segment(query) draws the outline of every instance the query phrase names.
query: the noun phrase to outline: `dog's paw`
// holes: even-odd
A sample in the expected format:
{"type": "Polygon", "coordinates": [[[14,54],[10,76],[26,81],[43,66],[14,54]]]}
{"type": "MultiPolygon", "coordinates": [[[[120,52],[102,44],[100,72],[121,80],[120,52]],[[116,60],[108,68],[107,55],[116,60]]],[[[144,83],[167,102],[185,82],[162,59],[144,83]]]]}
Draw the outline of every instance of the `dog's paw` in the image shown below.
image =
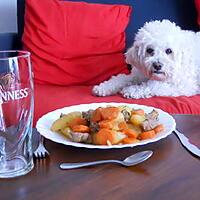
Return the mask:
{"type": "Polygon", "coordinates": [[[108,95],[104,87],[102,87],[99,85],[95,85],[92,90],[93,95],[98,96],[107,96],[108,95]]]}
{"type": "Polygon", "coordinates": [[[151,97],[150,93],[144,90],[139,86],[137,85],[133,85],[135,86],[130,86],[123,88],[121,92],[119,93],[121,93],[123,97],[127,98],[131,99],[129,98],[138,99],[143,98],[147,98],[151,97]]]}
{"type": "Polygon", "coordinates": [[[114,86],[113,84],[107,81],[103,83],[102,83],[99,85],[95,85],[92,90],[92,93],[97,96],[108,96],[116,94],[116,93],[122,88],[114,86]]]}
{"type": "Polygon", "coordinates": [[[130,89],[130,87],[126,87],[125,89],[124,87],[120,93],[121,93],[123,97],[130,99],[128,98],[132,98],[136,99],[141,98],[140,95],[136,94],[136,88],[131,87],[130,89]]]}

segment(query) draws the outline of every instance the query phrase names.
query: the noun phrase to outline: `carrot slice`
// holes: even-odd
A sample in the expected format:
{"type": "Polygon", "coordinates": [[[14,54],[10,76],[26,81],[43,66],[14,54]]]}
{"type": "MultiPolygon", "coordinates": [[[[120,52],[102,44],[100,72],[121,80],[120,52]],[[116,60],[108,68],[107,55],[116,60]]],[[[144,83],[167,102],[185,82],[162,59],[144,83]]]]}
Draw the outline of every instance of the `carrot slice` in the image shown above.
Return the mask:
{"type": "Polygon", "coordinates": [[[153,138],[157,135],[156,134],[154,130],[150,130],[150,131],[143,132],[139,135],[139,139],[143,140],[153,138]]]}
{"type": "Polygon", "coordinates": [[[76,125],[87,125],[87,121],[84,119],[80,117],[77,117],[75,118],[70,122],[66,125],[71,128],[76,125]]]}
{"type": "Polygon", "coordinates": [[[103,119],[105,120],[109,120],[117,118],[120,111],[121,110],[117,107],[105,107],[107,108],[102,108],[101,113],[103,119]]]}
{"type": "Polygon", "coordinates": [[[119,123],[118,126],[119,130],[129,129],[128,128],[128,126],[126,122],[124,121],[123,121],[119,123]]]}
{"type": "Polygon", "coordinates": [[[127,137],[128,138],[124,138],[122,141],[123,144],[131,144],[139,141],[135,138],[131,138],[127,137]]]}
{"type": "Polygon", "coordinates": [[[102,120],[102,116],[101,112],[102,108],[97,108],[93,113],[91,117],[91,121],[94,122],[98,122],[102,120]]]}
{"type": "Polygon", "coordinates": [[[110,141],[111,145],[113,140],[114,140],[114,134],[110,129],[102,128],[104,129],[100,129],[99,132],[98,132],[95,134],[93,140],[94,138],[94,143],[96,144],[103,145],[107,145],[107,141],[110,141]]]}
{"type": "Polygon", "coordinates": [[[114,126],[114,120],[103,120],[98,123],[100,128],[105,128],[112,129],[114,126]]]}
{"type": "Polygon", "coordinates": [[[162,124],[159,125],[154,128],[155,133],[158,133],[164,130],[164,125],[162,124]]]}
{"type": "Polygon", "coordinates": [[[137,138],[137,134],[134,130],[130,129],[125,129],[121,132],[125,133],[128,137],[134,138],[137,138]]]}
{"type": "Polygon", "coordinates": [[[140,109],[136,109],[138,110],[134,110],[130,113],[132,114],[145,115],[145,114],[144,110],[140,109]]]}
{"type": "Polygon", "coordinates": [[[89,131],[90,131],[88,126],[84,125],[75,125],[73,126],[72,127],[72,131],[76,132],[89,133],[89,131]]]}

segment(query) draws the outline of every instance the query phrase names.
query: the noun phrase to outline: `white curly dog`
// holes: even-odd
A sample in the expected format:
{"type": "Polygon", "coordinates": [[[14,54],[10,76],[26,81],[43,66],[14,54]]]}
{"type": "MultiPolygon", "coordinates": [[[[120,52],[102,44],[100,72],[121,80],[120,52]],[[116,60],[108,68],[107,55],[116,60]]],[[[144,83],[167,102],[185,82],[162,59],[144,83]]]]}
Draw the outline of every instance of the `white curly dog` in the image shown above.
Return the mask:
{"type": "Polygon", "coordinates": [[[132,66],[131,73],[127,75],[121,74],[111,77],[111,79],[93,87],[92,94],[99,96],[106,96],[115,94],[119,92],[126,98],[148,98],[154,96],[191,96],[200,93],[200,32],[196,33],[191,31],[181,30],[181,28],[168,20],[164,20],[160,21],[153,21],[145,24],[137,33],[133,45],[125,54],[126,62],[132,66]]]}

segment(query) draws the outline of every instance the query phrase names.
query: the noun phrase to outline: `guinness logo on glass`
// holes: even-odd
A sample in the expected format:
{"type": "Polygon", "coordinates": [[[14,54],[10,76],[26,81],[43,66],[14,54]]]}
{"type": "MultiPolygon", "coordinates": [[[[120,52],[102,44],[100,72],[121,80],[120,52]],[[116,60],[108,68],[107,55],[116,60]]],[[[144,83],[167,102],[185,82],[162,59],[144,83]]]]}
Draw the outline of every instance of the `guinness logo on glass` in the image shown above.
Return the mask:
{"type": "Polygon", "coordinates": [[[2,76],[0,76],[0,88],[1,90],[5,90],[11,87],[11,86],[15,80],[15,75],[12,73],[8,73],[2,76]]]}

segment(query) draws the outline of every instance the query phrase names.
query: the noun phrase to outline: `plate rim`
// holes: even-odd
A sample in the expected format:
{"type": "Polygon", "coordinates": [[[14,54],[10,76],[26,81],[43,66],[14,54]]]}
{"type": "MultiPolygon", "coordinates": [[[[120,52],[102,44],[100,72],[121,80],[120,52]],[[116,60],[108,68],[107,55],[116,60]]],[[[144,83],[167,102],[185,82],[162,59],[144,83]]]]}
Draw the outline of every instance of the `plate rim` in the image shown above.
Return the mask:
{"type": "MultiPolygon", "coordinates": [[[[174,117],[167,112],[162,110],[162,109],[151,106],[149,106],[141,104],[130,103],[116,102],[98,102],[96,103],[87,103],[72,105],[56,109],[47,113],[43,115],[37,120],[36,124],[36,128],[39,133],[47,139],[51,140],[51,141],[56,143],[61,144],[68,146],[79,147],[79,148],[98,149],[111,149],[132,148],[138,146],[140,146],[156,142],[167,137],[168,136],[175,130],[176,124],[174,117]],[[170,119],[172,123],[172,127],[171,130],[164,134],[154,138],[145,140],[131,144],[115,145],[110,145],[112,146],[106,145],[97,145],[81,143],[73,142],[66,139],[67,140],[55,140],[51,138],[53,137],[47,137],[49,136],[45,134],[42,132],[48,131],[40,126],[41,121],[53,113],[61,112],[62,110],[67,109],[72,109],[81,106],[91,106],[91,105],[96,107],[103,106],[112,105],[116,106],[125,105],[133,107],[135,106],[142,107],[150,109],[154,109],[158,111],[160,113],[167,115],[170,119]]],[[[63,137],[63,138],[65,137],[60,134],[49,130],[47,130],[53,133],[57,134],[63,137]]]]}

